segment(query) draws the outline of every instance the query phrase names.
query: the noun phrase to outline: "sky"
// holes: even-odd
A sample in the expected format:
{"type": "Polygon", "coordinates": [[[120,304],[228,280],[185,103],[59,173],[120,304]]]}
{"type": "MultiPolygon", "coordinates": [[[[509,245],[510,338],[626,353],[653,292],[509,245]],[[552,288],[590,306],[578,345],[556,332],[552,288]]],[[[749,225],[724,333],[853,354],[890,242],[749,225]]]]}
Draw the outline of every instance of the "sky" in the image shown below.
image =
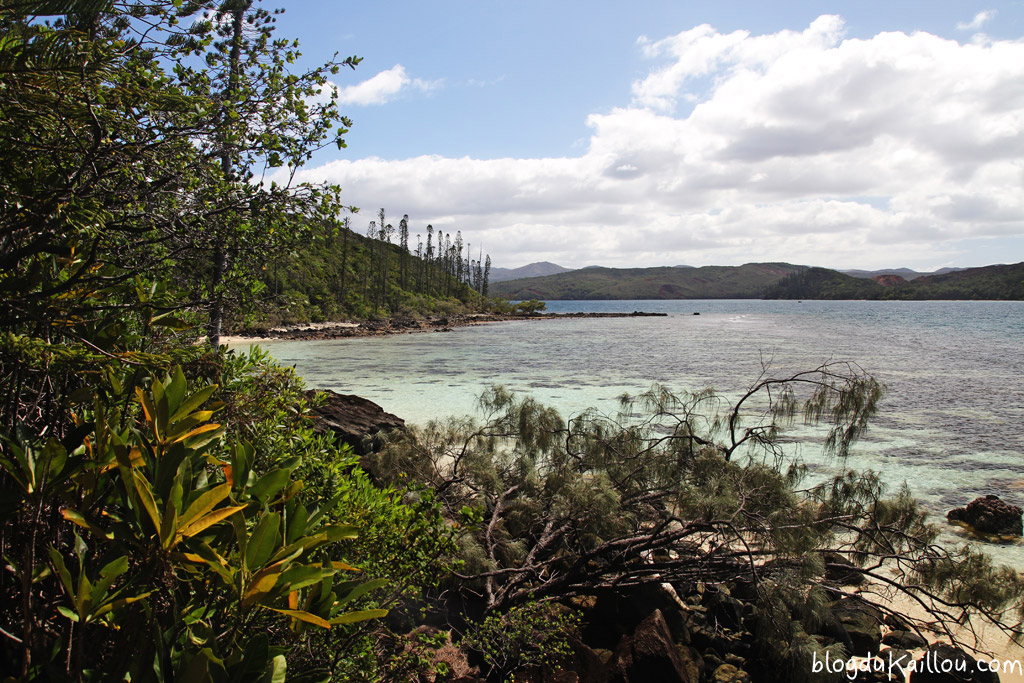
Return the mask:
{"type": "Polygon", "coordinates": [[[363,232],[382,206],[394,221],[408,213],[413,246],[428,224],[462,238],[502,268],[548,260],[570,268],[598,265],[621,267],[731,265],[772,260],[845,269],[968,267],[1024,261],[1024,1],[759,2],[459,0],[323,3],[310,0],[263,0],[267,7],[283,6],[277,35],[300,40],[306,65],[353,54],[363,58],[357,69],[332,76],[343,113],[353,121],[345,149],[320,151],[297,175],[301,181],[338,183],[346,204],[359,206],[351,227],[363,232]]]}

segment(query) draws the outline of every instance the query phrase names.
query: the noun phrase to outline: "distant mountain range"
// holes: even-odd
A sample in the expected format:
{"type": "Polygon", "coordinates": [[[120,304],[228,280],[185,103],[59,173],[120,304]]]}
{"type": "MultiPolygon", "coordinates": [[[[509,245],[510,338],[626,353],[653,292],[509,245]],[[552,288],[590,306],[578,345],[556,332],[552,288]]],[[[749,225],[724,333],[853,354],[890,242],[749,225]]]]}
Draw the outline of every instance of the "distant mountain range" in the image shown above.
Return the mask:
{"type": "Polygon", "coordinates": [[[533,263],[514,269],[492,267],[489,273],[489,282],[493,283],[517,279],[551,275],[570,271],[571,270],[547,261],[533,263]]]}
{"type": "Polygon", "coordinates": [[[703,298],[757,298],[764,291],[787,275],[798,272],[806,267],[780,263],[761,263],[738,266],[707,266],[699,268],[664,267],[623,269],[598,267],[589,267],[548,276],[527,278],[495,283],[490,287],[489,295],[515,299],[678,299],[703,298]]]}
{"type": "Polygon", "coordinates": [[[870,271],[862,270],[843,270],[838,272],[859,278],[872,279],[881,276],[897,276],[909,281],[923,276],[940,275],[965,269],[961,268],[944,268],[931,272],[920,272],[905,268],[898,268],[896,269],[887,269],[870,271]]]}
{"type": "Polygon", "coordinates": [[[1005,299],[1024,300],[1024,264],[988,266],[968,269],[948,268],[928,274],[906,269],[841,271],[781,263],[752,263],[741,266],[667,267],[620,269],[593,266],[577,270],[565,269],[550,263],[522,267],[514,271],[524,271],[534,266],[561,269],[554,274],[495,282],[492,275],[491,295],[513,299],[671,299],[738,298],[849,299],[1005,299]]]}

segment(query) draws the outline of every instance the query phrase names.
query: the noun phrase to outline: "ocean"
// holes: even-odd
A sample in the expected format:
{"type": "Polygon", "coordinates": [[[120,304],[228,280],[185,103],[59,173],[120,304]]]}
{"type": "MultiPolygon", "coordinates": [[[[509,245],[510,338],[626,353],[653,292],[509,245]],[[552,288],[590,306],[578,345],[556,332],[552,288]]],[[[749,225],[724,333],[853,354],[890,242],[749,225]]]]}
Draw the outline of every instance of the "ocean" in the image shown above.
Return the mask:
{"type": "MultiPolygon", "coordinates": [[[[548,301],[549,312],[665,312],[667,317],[610,318],[518,321],[457,328],[449,332],[323,341],[261,343],[282,363],[294,365],[310,386],[364,396],[413,424],[474,412],[477,395],[489,384],[502,384],[558,408],[566,416],[591,407],[613,416],[621,393],[637,394],[657,382],[678,391],[712,387],[727,396],[737,396],[766,371],[779,376],[813,368],[827,361],[853,362],[885,384],[888,390],[868,431],[843,463],[822,454],[813,430],[795,429],[786,441],[787,453],[807,463],[813,481],[845,467],[879,471],[891,491],[906,482],[943,528],[946,542],[968,541],[961,530],[944,524],[945,512],[984,494],[995,493],[1016,506],[1024,503],[1024,302],[935,302],[675,300],[667,301],[548,301]]],[[[986,547],[1001,561],[1024,567],[1024,543],[986,547]]]]}

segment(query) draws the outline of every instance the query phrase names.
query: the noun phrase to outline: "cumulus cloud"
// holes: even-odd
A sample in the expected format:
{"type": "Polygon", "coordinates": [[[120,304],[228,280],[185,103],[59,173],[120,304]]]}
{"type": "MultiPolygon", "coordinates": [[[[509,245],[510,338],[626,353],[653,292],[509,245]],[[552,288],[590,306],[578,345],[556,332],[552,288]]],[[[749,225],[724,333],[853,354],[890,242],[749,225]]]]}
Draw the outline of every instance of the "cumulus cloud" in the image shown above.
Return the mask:
{"type": "Polygon", "coordinates": [[[997,12],[994,10],[985,10],[976,14],[972,21],[968,22],[961,22],[957,24],[957,29],[962,31],[975,30],[980,30],[983,26],[986,23],[994,17],[997,12]]]}
{"type": "MultiPolygon", "coordinates": [[[[735,264],[757,260],[777,260],[842,267],[931,266],[957,262],[965,243],[1024,234],[1024,43],[1015,40],[965,44],[924,33],[883,32],[866,39],[846,38],[840,17],[822,16],[805,29],[757,36],[743,31],[723,33],[704,25],[658,40],[641,39],[639,47],[652,62],[651,72],[634,83],[626,106],[587,117],[591,135],[585,152],[576,157],[479,159],[430,156],[388,161],[374,158],[340,161],[302,171],[303,179],[338,182],[345,190],[346,202],[410,214],[414,233],[429,222],[443,230],[461,230],[469,242],[485,245],[498,266],[548,259],[565,265],[735,264]],[[686,112],[676,112],[676,104],[689,100],[686,112]]],[[[390,84],[407,78],[402,70],[367,87],[359,102],[372,102],[401,90],[390,84]]]]}
{"type": "Polygon", "coordinates": [[[402,92],[411,88],[422,92],[428,92],[434,90],[440,86],[440,81],[427,81],[416,78],[410,78],[405,69],[400,63],[390,69],[383,71],[368,79],[357,84],[349,86],[339,86],[331,82],[326,87],[335,90],[338,95],[338,101],[340,105],[349,105],[364,106],[384,104],[394,99],[402,92]]]}

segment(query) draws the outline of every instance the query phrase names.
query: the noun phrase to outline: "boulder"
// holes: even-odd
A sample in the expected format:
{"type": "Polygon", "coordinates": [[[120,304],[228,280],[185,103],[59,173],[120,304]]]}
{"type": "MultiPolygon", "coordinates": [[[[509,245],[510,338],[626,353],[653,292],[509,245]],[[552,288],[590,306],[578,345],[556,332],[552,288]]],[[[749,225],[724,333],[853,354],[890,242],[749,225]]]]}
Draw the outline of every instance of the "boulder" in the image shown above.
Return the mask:
{"type": "Polygon", "coordinates": [[[579,683],[608,683],[610,673],[607,664],[611,657],[611,653],[607,651],[596,651],[575,637],[571,637],[569,641],[572,653],[571,662],[568,668],[576,674],[579,683]]]}
{"type": "Polygon", "coordinates": [[[689,635],[677,604],[672,595],[659,585],[653,583],[615,591],[603,591],[596,599],[577,602],[574,606],[581,611],[585,625],[583,629],[582,640],[594,648],[615,649],[623,636],[632,634],[640,623],[651,616],[654,611],[660,610],[667,623],[676,643],[684,645],[689,644],[689,635]]]}
{"type": "Polygon", "coordinates": [[[976,660],[961,649],[947,644],[935,644],[922,657],[915,662],[915,670],[910,674],[909,683],[999,683],[999,675],[993,672],[979,669],[976,660]]]}
{"type": "Polygon", "coordinates": [[[708,618],[714,627],[738,630],[743,627],[744,603],[723,592],[709,590],[704,593],[702,603],[707,609],[708,618]]]}
{"type": "Polygon", "coordinates": [[[912,631],[899,630],[895,630],[886,634],[882,639],[883,643],[902,650],[909,650],[913,649],[924,648],[928,646],[928,641],[918,634],[912,631]]]}
{"type": "MultiPolygon", "coordinates": [[[[383,410],[380,406],[373,402],[355,395],[342,395],[326,389],[327,399],[325,403],[311,411],[315,420],[314,429],[319,433],[331,433],[341,442],[350,444],[355,452],[360,455],[365,455],[379,447],[379,443],[375,438],[381,432],[405,428],[404,420],[383,410]]],[[[317,391],[308,391],[306,396],[311,399],[317,391]]]]}
{"type": "MultiPolygon", "coordinates": [[[[881,640],[880,622],[882,621],[882,615],[877,609],[854,600],[846,599],[833,604],[833,615],[842,627],[849,639],[849,655],[866,656],[877,654],[880,650],[881,640]]],[[[846,638],[839,641],[846,643],[846,638]]]]}
{"type": "Polygon", "coordinates": [[[826,553],[823,558],[825,565],[825,580],[841,585],[860,585],[866,582],[866,578],[856,565],[853,564],[837,553],[826,553]]]}
{"type": "Polygon", "coordinates": [[[981,533],[1005,536],[1022,536],[1022,508],[1008,504],[997,496],[992,494],[975,499],[964,508],[957,508],[950,511],[947,515],[947,520],[951,522],[960,522],[966,524],[981,533]]]}
{"type": "Polygon", "coordinates": [[[673,642],[671,632],[660,610],[655,610],[650,616],[639,624],[632,636],[623,636],[613,658],[613,670],[612,681],[619,683],[645,683],[649,681],[657,681],[667,683],[699,683],[699,664],[690,660],[693,650],[679,647],[673,642]]]}

